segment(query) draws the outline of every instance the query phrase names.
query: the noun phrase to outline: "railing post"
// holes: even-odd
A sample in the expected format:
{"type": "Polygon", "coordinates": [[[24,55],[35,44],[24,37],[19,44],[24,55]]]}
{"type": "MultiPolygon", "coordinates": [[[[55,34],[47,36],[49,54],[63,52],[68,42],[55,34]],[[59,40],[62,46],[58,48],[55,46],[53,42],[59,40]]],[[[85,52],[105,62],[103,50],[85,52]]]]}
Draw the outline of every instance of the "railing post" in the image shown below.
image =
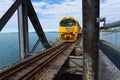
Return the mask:
{"type": "Polygon", "coordinates": [[[82,6],[83,10],[82,8],[83,12],[83,39],[84,55],[84,63],[83,61],[84,67],[84,74],[83,78],[85,78],[82,80],[98,80],[98,67],[99,63],[98,65],[99,55],[99,49],[98,45],[99,37],[99,23],[97,23],[97,18],[99,18],[99,0],[82,0],[82,4],[83,4],[82,6]]]}
{"type": "Polygon", "coordinates": [[[19,7],[18,10],[18,26],[19,36],[19,40],[20,54],[20,58],[23,59],[26,57],[27,57],[27,56],[29,52],[29,46],[28,42],[29,44],[28,31],[28,24],[27,11],[27,5],[26,5],[22,3],[19,7]]]}

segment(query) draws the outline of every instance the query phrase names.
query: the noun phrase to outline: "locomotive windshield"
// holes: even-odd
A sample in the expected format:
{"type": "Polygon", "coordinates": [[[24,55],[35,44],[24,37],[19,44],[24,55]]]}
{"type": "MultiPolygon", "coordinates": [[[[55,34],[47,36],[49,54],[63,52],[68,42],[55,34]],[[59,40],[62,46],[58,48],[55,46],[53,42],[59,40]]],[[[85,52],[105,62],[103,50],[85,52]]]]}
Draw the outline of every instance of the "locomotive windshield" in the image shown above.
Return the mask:
{"type": "Polygon", "coordinates": [[[75,20],[67,19],[66,20],[62,20],[60,23],[60,26],[75,26],[76,25],[76,21],[75,20]]]}

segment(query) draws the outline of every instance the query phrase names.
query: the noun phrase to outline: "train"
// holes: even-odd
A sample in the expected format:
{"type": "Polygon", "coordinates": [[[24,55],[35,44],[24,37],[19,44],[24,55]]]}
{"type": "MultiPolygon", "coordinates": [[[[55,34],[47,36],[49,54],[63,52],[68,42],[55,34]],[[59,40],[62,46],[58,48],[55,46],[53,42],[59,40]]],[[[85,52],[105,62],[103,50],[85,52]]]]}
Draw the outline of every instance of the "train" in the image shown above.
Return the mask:
{"type": "Polygon", "coordinates": [[[64,17],[60,20],[59,25],[60,41],[61,40],[63,42],[75,42],[77,39],[79,34],[82,34],[82,28],[79,24],[78,20],[71,16],[69,17],[64,17]]]}

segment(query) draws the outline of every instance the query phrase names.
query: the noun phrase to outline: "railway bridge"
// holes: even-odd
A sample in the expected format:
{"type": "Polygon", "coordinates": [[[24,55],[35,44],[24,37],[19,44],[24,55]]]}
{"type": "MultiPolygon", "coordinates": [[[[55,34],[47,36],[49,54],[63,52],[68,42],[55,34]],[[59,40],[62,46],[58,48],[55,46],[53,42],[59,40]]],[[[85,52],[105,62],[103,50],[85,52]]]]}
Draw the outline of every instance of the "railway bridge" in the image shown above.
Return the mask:
{"type": "MultiPolygon", "coordinates": [[[[30,0],[16,0],[14,3],[1,18],[0,21],[0,32],[15,12],[17,9],[18,13],[18,26],[19,32],[18,30],[19,38],[19,42],[20,50],[19,48],[20,53],[21,61],[7,68],[0,72],[0,80],[67,80],[116,80],[120,80],[120,54],[119,47],[118,47],[110,42],[112,38],[113,40],[114,38],[117,43],[117,39],[120,35],[116,35],[116,37],[109,36],[110,35],[116,33],[114,32],[110,32],[106,34],[103,32],[107,31],[112,28],[112,29],[120,26],[120,21],[108,24],[105,24],[105,18],[101,19],[99,15],[100,15],[100,4],[99,0],[82,0],[82,7],[83,19],[82,17],[83,23],[83,33],[81,37],[74,43],[61,43],[55,46],[51,46],[48,41],[45,35],[36,13],[30,0]],[[28,21],[28,16],[34,28],[36,33],[39,37],[31,51],[29,50],[28,21]],[[34,52],[39,43],[40,42],[41,42],[43,46],[43,47],[47,49],[41,52],[36,52],[39,54],[34,55],[34,52]],[[100,27],[99,23],[103,21],[104,21],[104,26],[100,27]],[[103,36],[108,36],[107,40],[102,40],[103,36]]],[[[117,31],[116,34],[118,33],[117,31]]]]}

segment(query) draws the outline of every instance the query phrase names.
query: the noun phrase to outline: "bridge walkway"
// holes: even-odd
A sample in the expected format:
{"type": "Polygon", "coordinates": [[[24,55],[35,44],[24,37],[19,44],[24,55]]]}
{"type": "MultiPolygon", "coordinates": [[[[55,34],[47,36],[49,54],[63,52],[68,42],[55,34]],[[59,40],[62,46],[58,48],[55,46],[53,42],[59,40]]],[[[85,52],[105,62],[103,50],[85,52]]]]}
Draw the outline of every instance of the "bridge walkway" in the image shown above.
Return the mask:
{"type": "Polygon", "coordinates": [[[109,59],[100,49],[99,51],[99,80],[120,80],[120,71],[109,59]]]}

